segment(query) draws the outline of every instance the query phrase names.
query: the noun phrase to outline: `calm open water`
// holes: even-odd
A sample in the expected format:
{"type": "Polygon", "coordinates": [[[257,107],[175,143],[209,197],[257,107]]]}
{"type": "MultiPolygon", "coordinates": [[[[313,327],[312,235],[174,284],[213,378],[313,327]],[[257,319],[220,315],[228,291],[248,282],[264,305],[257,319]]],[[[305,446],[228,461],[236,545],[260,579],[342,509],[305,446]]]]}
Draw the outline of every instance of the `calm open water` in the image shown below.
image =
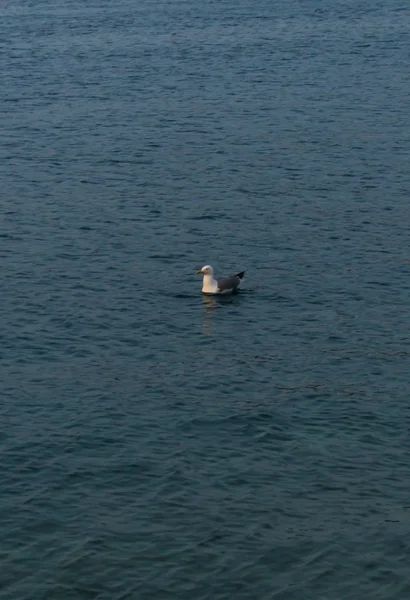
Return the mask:
{"type": "Polygon", "coordinates": [[[410,596],[410,233],[410,90],[409,57],[410,8],[407,0],[235,0],[2,1],[0,7],[1,76],[0,215],[0,393],[0,600],[407,600],[410,596]],[[246,268],[243,292],[232,299],[205,299],[194,270],[209,262],[222,274],[246,268]]]}

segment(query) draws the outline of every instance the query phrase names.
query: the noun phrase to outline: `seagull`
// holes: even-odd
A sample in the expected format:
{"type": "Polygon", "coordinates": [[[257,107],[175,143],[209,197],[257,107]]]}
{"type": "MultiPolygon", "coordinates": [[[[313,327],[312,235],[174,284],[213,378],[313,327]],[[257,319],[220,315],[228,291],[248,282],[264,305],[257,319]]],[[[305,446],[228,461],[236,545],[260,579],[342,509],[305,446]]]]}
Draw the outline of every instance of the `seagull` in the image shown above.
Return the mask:
{"type": "Polygon", "coordinates": [[[202,292],[205,294],[214,294],[212,295],[235,293],[239,286],[242,278],[244,277],[245,271],[226,277],[214,279],[214,271],[211,265],[206,265],[195,273],[203,275],[203,283],[202,292]]]}

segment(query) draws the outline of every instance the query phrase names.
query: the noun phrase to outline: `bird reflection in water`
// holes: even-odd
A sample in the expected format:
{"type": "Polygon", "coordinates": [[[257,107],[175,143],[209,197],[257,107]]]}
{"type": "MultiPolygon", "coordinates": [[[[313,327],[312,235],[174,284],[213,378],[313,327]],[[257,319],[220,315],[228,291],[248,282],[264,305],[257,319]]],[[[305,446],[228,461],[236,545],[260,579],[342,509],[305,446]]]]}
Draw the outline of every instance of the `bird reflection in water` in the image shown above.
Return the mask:
{"type": "Polygon", "coordinates": [[[214,296],[208,295],[203,294],[203,298],[205,305],[204,319],[203,326],[203,333],[207,335],[211,335],[213,330],[213,323],[214,315],[216,310],[222,306],[214,296]]]}
{"type": "Polygon", "coordinates": [[[205,304],[204,318],[203,327],[203,333],[210,336],[213,332],[214,320],[216,310],[217,310],[232,304],[234,301],[234,296],[223,296],[209,295],[203,294],[203,300],[205,304]]]}

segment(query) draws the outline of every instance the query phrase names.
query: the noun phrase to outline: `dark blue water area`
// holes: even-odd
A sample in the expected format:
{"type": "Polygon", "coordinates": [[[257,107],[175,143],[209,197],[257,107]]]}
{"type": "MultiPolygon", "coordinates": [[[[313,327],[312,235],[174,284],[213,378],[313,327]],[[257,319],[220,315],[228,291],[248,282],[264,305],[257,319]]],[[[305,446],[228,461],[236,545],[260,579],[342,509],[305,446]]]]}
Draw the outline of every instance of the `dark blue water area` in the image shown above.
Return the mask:
{"type": "Polygon", "coordinates": [[[0,7],[1,118],[0,192],[0,600],[404,600],[410,597],[410,310],[410,149],[409,4],[403,0],[268,0],[48,1],[2,0],[0,7]],[[219,276],[247,269],[240,295],[221,298],[203,296],[196,269],[211,263],[219,276]]]}

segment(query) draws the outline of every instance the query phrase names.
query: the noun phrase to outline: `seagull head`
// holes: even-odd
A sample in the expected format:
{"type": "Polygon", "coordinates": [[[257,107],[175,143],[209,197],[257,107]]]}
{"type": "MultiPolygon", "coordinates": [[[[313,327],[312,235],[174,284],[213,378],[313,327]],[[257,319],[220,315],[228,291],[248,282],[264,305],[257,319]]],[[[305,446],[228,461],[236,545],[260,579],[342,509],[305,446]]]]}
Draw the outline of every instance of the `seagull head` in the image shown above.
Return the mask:
{"type": "Polygon", "coordinates": [[[203,268],[199,270],[196,272],[199,276],[199,274],[204,275],[209,275],[213,276],[214,275],[214,271],[211,265],[206,265],[202,267],[203,268]]]}

